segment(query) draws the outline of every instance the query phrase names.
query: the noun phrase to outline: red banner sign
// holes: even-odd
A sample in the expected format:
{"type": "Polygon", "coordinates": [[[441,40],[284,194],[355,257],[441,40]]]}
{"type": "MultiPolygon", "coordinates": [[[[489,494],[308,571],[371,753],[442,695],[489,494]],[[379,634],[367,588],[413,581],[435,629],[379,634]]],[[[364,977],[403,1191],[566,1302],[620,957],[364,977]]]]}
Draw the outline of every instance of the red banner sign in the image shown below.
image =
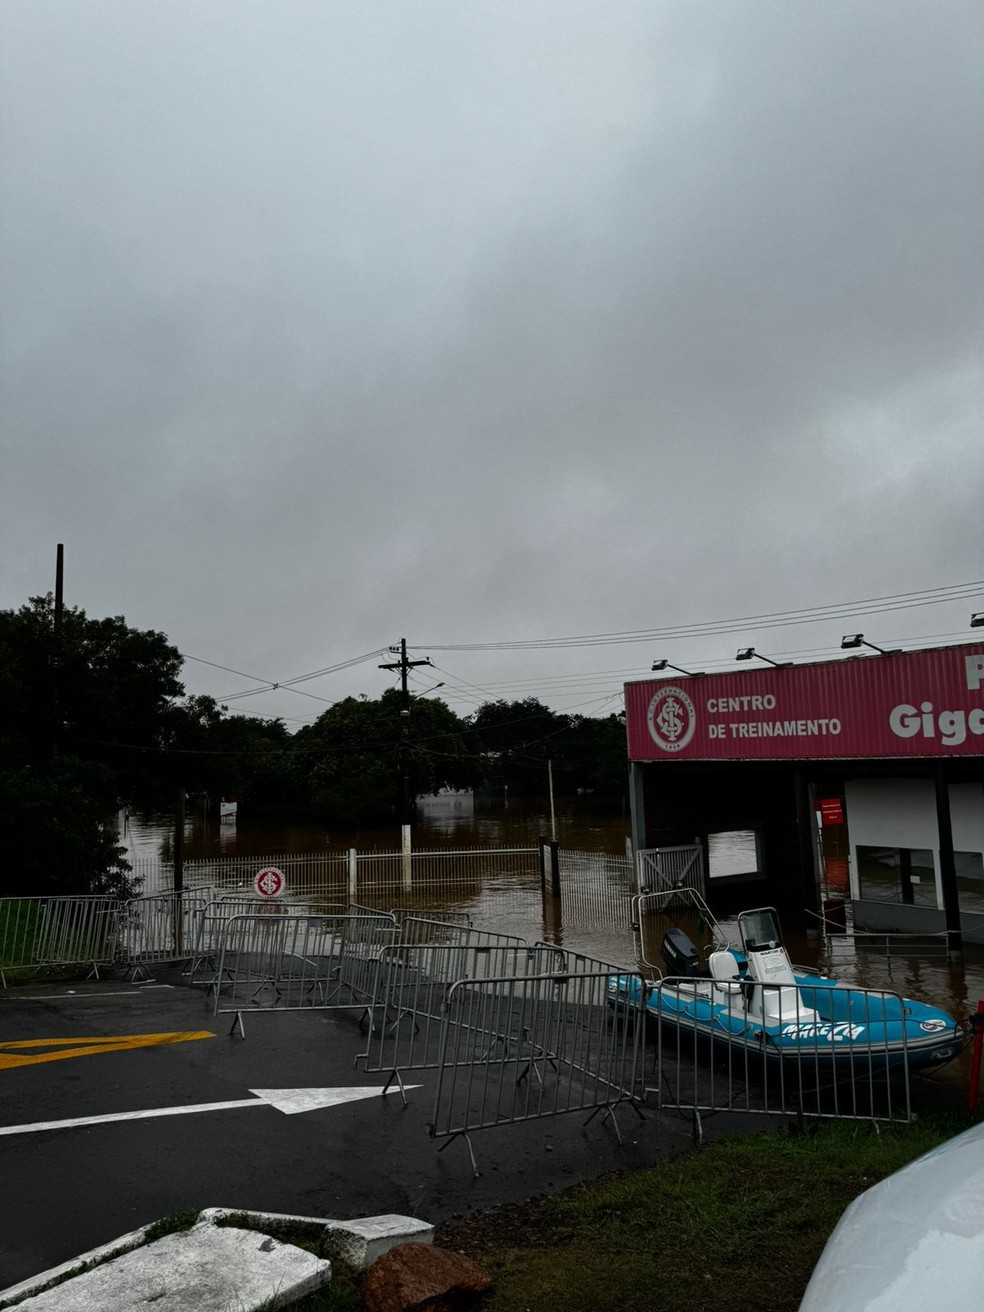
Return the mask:
{"type": "Polygon", "coordinates": [[[823,799],[819,801],[818,806],[821,816],[824,825],[843,825],[845,822],[842,801],[838,796],[837,798],[823,799]]]}
{"type": "Polygon", "coordinates": [[[798,666],[736,671],[725,674],[625,684],[629,758],[633,761],[971,756],[984,754],[984,645],[965,645],[923,651],[864,657],[798,666]]]}

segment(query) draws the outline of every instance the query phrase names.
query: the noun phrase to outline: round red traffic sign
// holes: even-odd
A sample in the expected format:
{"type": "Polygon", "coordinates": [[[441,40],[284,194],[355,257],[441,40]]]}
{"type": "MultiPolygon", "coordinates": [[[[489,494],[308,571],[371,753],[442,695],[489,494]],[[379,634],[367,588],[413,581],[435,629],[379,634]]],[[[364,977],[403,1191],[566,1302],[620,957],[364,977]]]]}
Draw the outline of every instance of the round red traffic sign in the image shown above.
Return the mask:
{"type": "Polygon", "coordinates": [[[282,871],[274,867],[268,867],[263,869],[256,875],[254,883],[256,891],[259,895],[269,898],[275,897],[281,894],[285,887],[285,877],[282,871]]]}

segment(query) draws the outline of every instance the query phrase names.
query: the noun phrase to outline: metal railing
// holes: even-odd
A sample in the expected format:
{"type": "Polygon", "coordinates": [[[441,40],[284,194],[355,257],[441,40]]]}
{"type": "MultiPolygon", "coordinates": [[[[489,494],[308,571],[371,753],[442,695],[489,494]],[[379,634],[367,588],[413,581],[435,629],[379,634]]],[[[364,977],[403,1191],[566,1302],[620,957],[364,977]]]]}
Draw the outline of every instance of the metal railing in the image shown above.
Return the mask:
{"type": "Polygon", "coordinates": [[[279,916],[237,915],[225,922],[222,947],[211,991],[214,998],[213,1014],[234,1014],[234,1025],[245,1038],[243,1015],[248,1012],[298,1010],[357,1010],[365,1016],[370,1012],[381,951],[393,943],[399,932],[394,920],[380,915],[310,915],[290,913],[279,916]]]}
{"type": "Polygon", "coordinates": [[[209,902],[203,907],[197,921],[197,931],[193,939],[186,973],[190,983],[211,987],[219,975],[219,959],[227,940],[227,927],[235,918],[254,916],[265,918],[279,918],[295,915],[344,914],[348,909],[345,903],[330,904],[322,902],[296,902],[245,896],[239,897],[225,895],[209,902]]]}
{"type": "MultiPolygon", "coordinates": [[[[700,1115],[720,1111],[869,1120],[910,1120],[910,1051],[903,1028],[893,1044],[871,1038],[871,1030],[890,1016],[903,1016],[903,1001],[898,994],[869,990],[837,990],[838,1018],[823,1019],[798,989],[788,985],[740,982],[725,983],[687,978],[664,978],[652,985],[648,1006],[658,1033],[653,1085],[647,1091],[659,1107],[690,1111],[699,1137],[700,1115]],[[750,990],[759,990],[758,1001],[750,1003],[750,990]]],[[[834,991],[816,989],[817,996],[834,991]]]]}
{"type": "Polygon", "coordinates": [[[120,909],[117,950],[117,959],[135,974],[146,971],[148,965],[179,962],[187,959],[200,932],[201,921],[207,905],[207,890],[198,891],[162,892],[129,900],[120,909]]]}
{"type": "Polygon", "coordinates": [[[5,988],[8,972],[28,973],[44,969],[88,966],[94,976],[117,959],[121,902],[110,896],[85,896],[81,897],[0,898],[0,982],[5,988]]]}
{"type": "Polygon", "coordinates": [[[631,922],[635,940],[635,955],[641,965],[656,976],[660,976],[665,968],[661,955],[661,945],[668,929],[681,929],[698,949],[704,961],[714,949],[728,946],[728,938],[699,893],[691,889],[683,888],[667,891],[636,895],[631,901],[631,922]]]}
{"type": "Polygon", "coordinates": [[[542,952],[521,939],[431,922],[406,921],[403,926],[400,943],[383,949],[371,1007],[371,1021],[366,1051],[360,1057],[366,1071],[388,1073],[384,1093],[395,1080],[405,1106],[407,1101],[402,1072],[438,1067],[440,1059],[440,1040],[449,986],[462,979],[480,979],[500,974],[537,973],[550,967],[550,951],[542,952]]]}
{"type": "Polygon", "coordinates": [[[574,1112],[590,1111],[588,1122],[602,1111],[622,1142],[614,1109],[626,1102],[638,1112],[643,1093],[640,1075],[644,1016],[642,1004],[624,998],[611,1005],[608,988],[612,967],[599,962],[600,970],[558,973],[522,974],[456,982],[450,985],[442,1027],[438,1079],[430,1135],[443,1140],[442,1149],[459,1136],[465,1140],[475,1175],[479,1175],[470,1135],[475,1131],[574,1112]]]}

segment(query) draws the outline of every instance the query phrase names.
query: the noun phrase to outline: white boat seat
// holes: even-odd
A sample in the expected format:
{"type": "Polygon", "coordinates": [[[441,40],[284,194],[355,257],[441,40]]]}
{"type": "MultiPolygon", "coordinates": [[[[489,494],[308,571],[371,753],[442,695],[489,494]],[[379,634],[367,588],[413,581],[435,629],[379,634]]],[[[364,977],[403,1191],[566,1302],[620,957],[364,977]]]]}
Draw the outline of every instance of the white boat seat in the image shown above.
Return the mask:
{"type": "Polygon", "coordinates": [[[708,966],[711,977],[714,982],[714,990],[717,995],[727,997],[740,994],[741,990],[738,963],[734,953],[729,950],[720,950],[711,953],[708,959],[708,966]]]}

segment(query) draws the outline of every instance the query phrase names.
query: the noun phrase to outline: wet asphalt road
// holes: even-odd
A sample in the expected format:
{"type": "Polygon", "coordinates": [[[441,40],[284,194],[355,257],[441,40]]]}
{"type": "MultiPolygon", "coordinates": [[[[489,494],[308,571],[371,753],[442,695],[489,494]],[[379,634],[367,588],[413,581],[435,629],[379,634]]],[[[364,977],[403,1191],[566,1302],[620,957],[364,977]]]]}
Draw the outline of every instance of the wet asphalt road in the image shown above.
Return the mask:
{"type": "MultiPolygon", "coordinates": [[[[432,1221],[558,1189],[611,1170],[639,1168],[681,1153],[691,1144],[691,1125],[677,1117],[648,1111],[643,1122],[628,1108],[619,1111],[623,1147],[600,1115],[585,1127],[583,1112],[479,1132],[472,1137],[481,1177],[474,1178],[464,1142],[454,1140],[441,1153],[427,1132],[433,1109],[434,1072],[407,1072],[406,1083],[420,1083],[405,1109],[397,1093],[289,1116],[268,1105],[0,1135],[0,1290],[176,1210],[218,1206],[341,1218],[396,1212],[432,1221]]],[[[356,1013],[271,1013],[246,1016],[246,1039],[230,1034],[230,1016],[213,1016],[201,993],[180,985],[180,975],[161,971],[150,985],[120,981],[32,983],[0,992],[0,1050],[0,1128],[134,1111],[249,1099],[252,1089],[384,1086],[385,1076],[366,1073],[354,1060],[365,1045],[356,1013]],[[215,1037],[42,1061],[35,1059],[78,1045],[76,1039],[210,1030],[215,1037]]]]}

